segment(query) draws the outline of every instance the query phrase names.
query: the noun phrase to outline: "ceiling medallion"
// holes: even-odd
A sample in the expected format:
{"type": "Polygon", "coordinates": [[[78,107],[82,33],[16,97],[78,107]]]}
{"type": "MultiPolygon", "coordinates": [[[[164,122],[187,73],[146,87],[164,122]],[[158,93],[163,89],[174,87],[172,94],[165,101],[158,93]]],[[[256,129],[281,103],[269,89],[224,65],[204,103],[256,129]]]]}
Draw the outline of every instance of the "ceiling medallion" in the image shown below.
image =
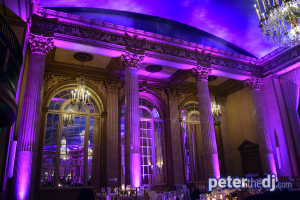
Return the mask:
{"type": "Polygon", "coordinates": [[[93,55],[89,53],[82,52],[78,52],[73,55],[73,56],[76,60],[80,61],[85,62],[93,60],[93,55]]]}
{"type": "Polygon", "coordinates": [[[158,65],[150,65],[148,66],[144,69],[148,72],[157,73],[155,72],[160,72],[162,69],[162,67],[158,65]]]}
{"type": "Polygon", "coordinates": [[[211,81],[213,81],[217,79],[217,76],[209,75],[208,78],[209,83],[211,81]]]}

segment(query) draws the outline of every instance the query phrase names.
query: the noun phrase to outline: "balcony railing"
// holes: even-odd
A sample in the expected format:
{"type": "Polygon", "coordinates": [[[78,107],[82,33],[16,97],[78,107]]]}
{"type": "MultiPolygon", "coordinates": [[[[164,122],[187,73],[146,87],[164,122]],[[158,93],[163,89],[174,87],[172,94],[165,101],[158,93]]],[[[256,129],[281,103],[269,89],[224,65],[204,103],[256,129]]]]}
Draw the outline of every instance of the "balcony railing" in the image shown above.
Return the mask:
{"type": "Polygon", "coordinates": [[[16,92],[18,84],[19,77],[23,59],[21,48],[16,36],[11,28],[2,15],[0,13],[0,81],[10,92],[15,98],[16,96],[16,92]]]}

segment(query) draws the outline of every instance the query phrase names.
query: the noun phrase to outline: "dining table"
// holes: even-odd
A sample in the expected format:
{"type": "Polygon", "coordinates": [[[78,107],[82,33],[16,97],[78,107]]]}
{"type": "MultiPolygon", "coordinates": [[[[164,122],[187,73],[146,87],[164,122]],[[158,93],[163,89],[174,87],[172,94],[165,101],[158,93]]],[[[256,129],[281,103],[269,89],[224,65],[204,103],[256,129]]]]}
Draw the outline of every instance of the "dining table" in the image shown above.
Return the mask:
{"type": "MultiPolygon", "coordinates": [[[[145,197],[143,192],[138,192],[137,195],[137,200],[145,200],[145,197]]],[[[108,193],[110,194],[106,195],[106,200],[110,200],[112,196],[113,197],[118,195],[115,193],[108,193]]]]}

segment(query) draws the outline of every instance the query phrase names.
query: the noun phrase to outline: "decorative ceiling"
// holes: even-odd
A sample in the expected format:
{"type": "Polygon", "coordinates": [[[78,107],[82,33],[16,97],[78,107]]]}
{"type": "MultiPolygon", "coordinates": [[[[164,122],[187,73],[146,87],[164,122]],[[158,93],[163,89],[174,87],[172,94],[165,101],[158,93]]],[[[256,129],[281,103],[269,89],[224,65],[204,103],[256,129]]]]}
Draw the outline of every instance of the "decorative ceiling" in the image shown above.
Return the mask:
{"type": "Polygon", "coordinates": [[[225,40],[249,52],[259,58],[276,49],[276,46],[268,45],[263,41],[263,37],[258,26],[258,20],[253,6],[256,2],[252,0],[243,1],[239,0],[186,0],[167,0],[163,1],[157,0],[148,1],[134,0],[125,1],[121,0],[95,1],[90,0],[73,2],[75,1],[61,0],[57,1],[41,0],[41,7],[81,7],[100,8],[127,11],[145,14],[164,18],[180,22],[197,28],[212,34],[225,40]]]}

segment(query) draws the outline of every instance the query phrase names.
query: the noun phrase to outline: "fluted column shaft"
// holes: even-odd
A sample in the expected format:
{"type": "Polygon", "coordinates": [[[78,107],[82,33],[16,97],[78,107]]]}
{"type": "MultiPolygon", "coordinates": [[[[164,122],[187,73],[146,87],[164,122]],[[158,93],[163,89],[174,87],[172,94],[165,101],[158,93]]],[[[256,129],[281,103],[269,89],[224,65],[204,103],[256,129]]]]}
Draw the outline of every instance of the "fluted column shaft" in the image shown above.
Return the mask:
{"type": "Polygon", "coordinates": [[[259,145],[260,157],[262,164],[262,169],[264,174],[273,174],[277,175],[276,167],[273,153],[271,141],[268,128],[267,123],[263,101],[261,94],[260,87],[262,83],[262,80],[258,78],[254,77],[253,77],[249,79],[248,79],[247,83],[250,89],[251,93],[254,111],[254,115],[257,128],[257,132],[259,141],[259,145]]]}
{"type": "Polygon", "coordinates": [[[122,60],[122,64],[126,66],[125,73],[125,183],[135,187],[139,187],[142,183],[141,178],[141,161],[140,144],[139,121],[139,96],[138,73],[138,69],[143,59],[145,57],[134,53],[126,52],[126,54],[121,56],[122,60]]]}
{"type": "Polygon", "coordinates": [[[178,99],[179,93],[175,90],[169,90],[169,99],[170,119],[171,137],[172,151],[172,155],[173,161],[172,165],[174,173],[173,176],[174,180],[174,184],[184,184],[185,181],[184,176],[184,165],[183,160],[182,143],[182,139],[180,123],[179,119],[180,117],[180,113],[178,109],[179,105],[178,104],[178,99]]]}
{"type": "Polygon", "coordinates": [[[119,185],[118,184],[117,180],[119,180],[118,174],[120,167],[119,161],[118,158],[120,148],[119,145],[119,128],[118,101],[118,89],[120,85],[119,83],[108,81],[106,86],[107,88],[107,112],[108,110],[107,119],[107,134],[107,148],[107,157],[106,162],[107,168],[107,186],[110,187],[116,187],[119,185]],[[116,180],[110,180],[110,178],[116,178],[118,179],[116,180]]]}
{"type": "Polygon", "coordinates": [[[218,156],[217,146],[214,127],[214,123],[212,113],[210,98],[208,85],[207,78],[208,80],[208,75],[212,70],[209,68],[198,66],[197,69],[193,68],[193,73],[196,78],[198,98],[201,130],[202,139],[203,153],[204,166],[205,174],[206,179],[211,177],[220,178],[220,172],[218,156]]]}
{"type": "Polygon", "coordinates": [[[18,136],[18,143],[16,153],[13,182],[13,199],[22,200],[26,200],[33,199],[33,194],[35,171],[36,155],[38,136],[41,109],[42,91],[45,65],[46,55],[53,46],[53,38],[47,38],[30,34],[29,38],[31,51],[30,59],[24,97],[18,136]]]}

